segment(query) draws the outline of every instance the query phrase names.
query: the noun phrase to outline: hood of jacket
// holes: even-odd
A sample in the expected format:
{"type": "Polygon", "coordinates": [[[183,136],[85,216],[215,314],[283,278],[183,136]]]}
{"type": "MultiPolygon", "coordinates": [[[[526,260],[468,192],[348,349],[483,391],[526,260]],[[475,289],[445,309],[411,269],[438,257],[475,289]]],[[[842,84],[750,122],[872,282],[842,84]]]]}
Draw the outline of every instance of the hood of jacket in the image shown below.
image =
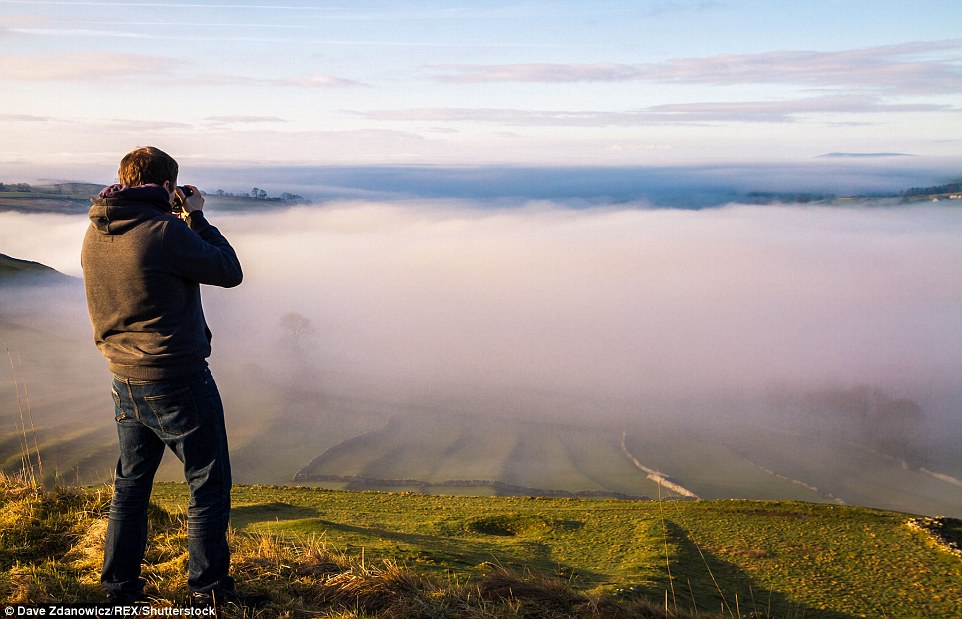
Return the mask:
{"type": "Polygon", "coordinates": [[[91,200],[92,204],[88,214],[92,225],[101,234],[120,234],[142,222],[170,212],[170,194],[163,186],[152,184],[133,187],[122,184],[114,184],[104,188],[97,198],[91,200]]]}

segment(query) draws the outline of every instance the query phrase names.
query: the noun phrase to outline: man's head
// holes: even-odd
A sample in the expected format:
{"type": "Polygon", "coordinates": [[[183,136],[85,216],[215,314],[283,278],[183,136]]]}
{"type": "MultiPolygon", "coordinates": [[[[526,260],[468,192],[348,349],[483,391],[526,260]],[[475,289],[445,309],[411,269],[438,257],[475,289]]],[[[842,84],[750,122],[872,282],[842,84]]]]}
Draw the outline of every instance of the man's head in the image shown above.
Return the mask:
{"type": "Polygon", "coordinates": [[[164,185],[166,182],[171,190],[176,186],[179,168],[177,162],[166,153],[155,147],[148,146],[136,149],[125,155],[121,162],[118,174],[119,182],[134,187],[149,184],[164,185]]]}

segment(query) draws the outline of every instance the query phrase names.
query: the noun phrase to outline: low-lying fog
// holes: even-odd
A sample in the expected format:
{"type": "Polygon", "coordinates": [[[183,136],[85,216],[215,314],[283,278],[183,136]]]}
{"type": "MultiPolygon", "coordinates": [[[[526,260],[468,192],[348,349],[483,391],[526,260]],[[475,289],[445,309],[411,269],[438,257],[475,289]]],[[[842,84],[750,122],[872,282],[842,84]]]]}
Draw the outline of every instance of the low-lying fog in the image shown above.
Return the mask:
{"type": "MultiPolygon", "coordinates": [[[[455,412],[554,415],[581,419],[610,411],[615,415],[687,414],[713,424],[729,421],[703,403],[747,400],[776,386],[807,390],[868,385],[894,397],[916,400],[924,412],[926,433],[933,437],[959,437],[962,397],[962,208],[942,204],[889,207],[844,206],[730,206],[696,211],[633,207],[574,209],[544,201],[497,209],[483,203],[440,201],[375,203],[359,201],[240,213],[209,210],[209,219],[234,243],[247,275],[239,289],[205,289],[206,312],[214,335],[214,368],[242,369],[306,381],[321,392],[436,406],[455,412]]],[[[79,248],[86,221],[81,217],[0,213],[0,252],[46,264],[79,276],[79,248]]]]}

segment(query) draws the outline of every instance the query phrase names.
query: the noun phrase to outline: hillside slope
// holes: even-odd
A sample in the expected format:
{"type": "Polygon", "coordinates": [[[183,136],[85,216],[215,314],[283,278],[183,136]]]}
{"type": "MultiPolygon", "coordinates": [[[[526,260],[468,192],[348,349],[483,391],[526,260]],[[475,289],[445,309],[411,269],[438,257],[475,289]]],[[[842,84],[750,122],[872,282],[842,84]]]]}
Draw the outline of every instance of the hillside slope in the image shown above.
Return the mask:
{"type": "Polygon", "coordinates": [[[18,259],[0,253],[0,280],[5,286],[10,285],[28,283],[34,284],[65,283],[75,280],[50,267],[36,262],[18,259]]]}
{"type": "MultiPolygon", "coordinates": [[[[915,520],[898,513],[811,503],[742,501],[656,502],[480,497],[445,497],[261,486],[236,486],[233,493],[233,570],[242,589],[267,594],[272,602],[256,616],[405,617],[689,617],[735,616],[849,619],[857,617],[957,617],[962,615],[962,561],[938,539],[960,540],[962,523],[955,520],[915,520]]],[[[0,594],[7,602],[102,601],[97,580],[109,488],[37,492],[6,476],[0,482],[0,594]]],[[[180,484],[160,484],[155,488],[147,566],[148,591],[162,605],[178,604],[184,594],[186,488],[180,484]]]]}

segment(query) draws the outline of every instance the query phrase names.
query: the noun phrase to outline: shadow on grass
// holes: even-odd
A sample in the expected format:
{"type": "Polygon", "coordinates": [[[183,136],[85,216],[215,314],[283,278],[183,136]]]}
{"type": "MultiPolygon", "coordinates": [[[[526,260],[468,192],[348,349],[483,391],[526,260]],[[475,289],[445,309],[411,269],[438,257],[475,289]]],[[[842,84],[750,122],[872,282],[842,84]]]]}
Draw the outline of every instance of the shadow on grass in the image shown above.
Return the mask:
{"type": "Polygon", "coordinates": [[[669,603],[680,609],[698,612],[720,612],[724,616],[768,618],[843,619],[856,619],[855,615],[834,611],[810,608],[791,601],[784,593],[774,590],[758,581],[754,576],[735,564],[699,547],[690,537],[687,531],[675,523],[668,521],[666,525],[669,544],[674,546],[675,551],[671,561],[671,582],[666,573],[657,583],[636,587],[636,591],[655,599],[663,599],[667,590],[669,603]]]}
{"type": "Polygon", "coordinates": [[[551,547],[536,540],[499,537],[497,542],[490,542],[474,537],[411,533],[401,532],[379,527],[367,527],[315,518],[283,521],[268,527],[271,533],[282,536],[312,534],[329,539],[338,550],[350,553],[359,548],[363,548],[367,556],[409,562],[429,570],[449,571],[449,566],[474,567],[491,564],[506,568],[523,571],[529,569],[548,574],[577,574],[586,581],[596,582],[604,579],[604,575],[559,563],[552,558],[551,547]]]}
{"type": "Polygon", "coordinates": [[[242,529],[254,523],[278,521],[302,520],[316,516],[318,512],[315,508],[293,505],[281,502],[272,502],[261,504],[235,506],[231,507],[231,523],[235,528],[242,529]]]}
{"type": "Polygon", "coordinates": [[[962,548],[962,519],[950,518],[941,518],[942,528],[938,536],[946,543],[952,545],[956,548],[962,548]]]}

